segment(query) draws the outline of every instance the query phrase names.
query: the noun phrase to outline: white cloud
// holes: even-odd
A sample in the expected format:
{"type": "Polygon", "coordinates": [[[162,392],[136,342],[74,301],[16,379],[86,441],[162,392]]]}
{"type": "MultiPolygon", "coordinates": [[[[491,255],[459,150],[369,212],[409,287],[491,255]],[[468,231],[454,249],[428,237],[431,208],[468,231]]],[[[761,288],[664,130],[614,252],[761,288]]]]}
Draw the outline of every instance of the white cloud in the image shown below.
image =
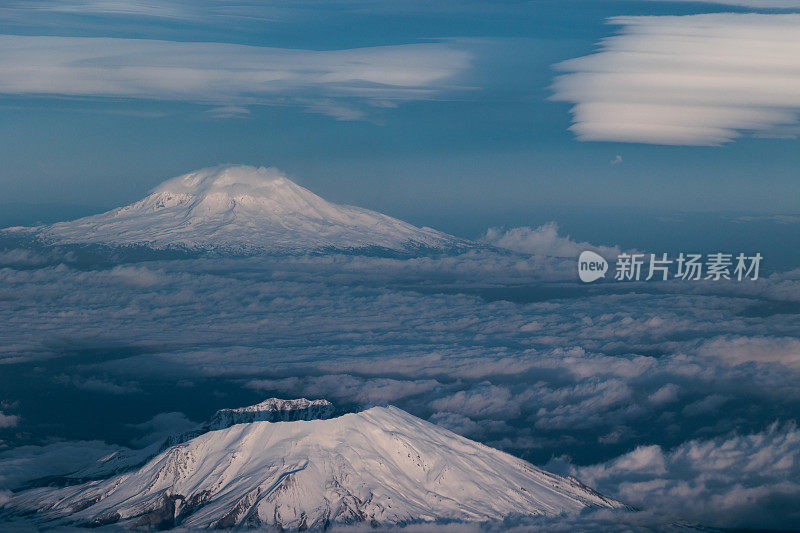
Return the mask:
{"type": "Polygon", "coordinates": [[[161,18],[184,18],[189,5],[185,3],[182,7],[179,2],[169,1],[123,0],[45,0],[33,2],[21,2],[17,5],[26,9],[33,9],[39,11],[44,11],[83,14],[100,14],[126,16],[137,16],[161,18]]]}
{"type": "Polygon", "coordinates": [[[672,383],[667,383],[656,391],[648,396],[648,401],[657,405],[661,405],[677,401],[680,388],[672,383]]]}
{"type": "Polygon", "coordinates": [[[668,0],[675,2],[706,3],[710,3],[753,8],[760,9],[800,9],[800,1],[796,0],[668,0]]]}
{"type": "Polygon", "coordinates": [[[702,399],[689,404],[682,409],[682,414],[687,417],[696,416],[701,416],[705,414],[712,414],[718,412],[719,408],[732,398],[718,394],[712,394],[702,399]]]}
{"type": "Polygon", "coordinates": [[[44,18],[58,17],[60,27],[66,27],[71,17],[82,17],[80,28],[107,28],[109,23],[128,21],[138,23],[161,19],[176,26],[180,23],[207,23],[230,29],[232,25],[244,21],[255,23],[295,18],[303,8],[289,3],[244,0],[233,2],[226,0],[15,0],[2,3],[0,7],[0,18],[28,26],[36,26],[44,18]],[[86,21],[87,15],[97,20],[90,22],[86,21]]]}
{"type": "Polygon", "coordinates": [[[241,116],[246,105],[301,105],[314,112],[326,113],[341,120],[362,119],[364,106],[386,107],[387,102],[399,102],[432,98],[451,86],[445,86],[469,67],[470,54],[449,43],[430,43],[322,51],[276,48],[205,42],[181,42],[138,39],[0,35],[0,94],[134,98],[191,102],[218,106],[212,114],[241,116]]]}
{"type": "Polygon", "coordinates": [[[0,411],[0,428],[8,428],[15,427],[18,423],[19,417],[15,415],[8,415],[0,411]]]}
{"type": "Polygon", "coordinates": [[[303,378],[293,377],[281,379],[272,379],[252,380],[247,383],[248,387],[256,390],[269,391],[280,391],[286,394],[295,395],[305,395],[311,397],[324,397],[335,401],[350,402],[355,402],[365,407],[387,404],[408,397],[431,391],[438,386],[438,382],[434,380],[401,380],[381,378],[371,379],[365,379],[343,374],[328,374],[330,375],[303,378]]]}
{"type": "Polygon", "coordinates": [[[469,435],[477,433],[479,429],[478,423],[468,417],[460,414],[449,412],[437,412],[430,417],[430,421],[461,435],[469,435]]]}
{"type": "Polygon", "coordinates": [[[800,99],[800,14],[728,14],[679,16],[614,17],[610,22],[621,27],[620,34],[604,39],[597,53],[559,63],[557,68],[568,73],[556,78],[553,85],[554,99],[574,103],[572,131],[583,141],[607,141],[678,145],[719,145],[748,133],[764,136],[799,123],[800,99]]]}
{"type": "Polygon", "coordinates": [[[789,337],[774,337],[756,336],[752,337],[738,336],[723,336],[705,341],[698,347],[697,351],[700,355],[716,358],[728,364],[735,365],[753,362],[764,363],[775,362],[789,366],[800,367],[800,339],[789,337]]]}
{"type": "Polygon", "coordinates": [[[123,395],[141,392],[138,383],[128,381],[120,383],[113,380],[90,376],[80,376],[61,374],[53,378],[53,381],[60,384],[77,388],[82,390],[98,392],[117,395],[123,395]]]}
{"type": "Polygon", "coordinates": [[[154,443],[164,441],[167,437],[187,431],[197,426],[197,423],[190,420],[181,412],[167,412],[158,414],[148,421],[137,424],[128,424],[128,426],[141,434],[140,436],[132,440],[131,443],[135,448],[143,448],[154,443]]]}
{"type": "MultiPolygon", "coordinates": [[[[800,518],[800,509],[796,504],[800,496],[800,431],[793,424],[782,427],[774,424],[762,432],[743,435],[732,435],[706,440],[690,440],[669,451],[657,445],[642,446],[613,460],[597,465],[581,467],[573,466],[562,471],[576,476],[584,482],[630,504],[685,520],[701,521],[706,526],[730,527],[782,528],[795,526],[800,518]]],[[[550,464],[559,471],[559,460],[550,464]]]]}
{"type": "Polygon", "coordinates": [[[485,382],[468,390],[463,390],[451,395],[434,400],[431,404],[432,408],[438,411],[443,411],[476,418],[511,418],[519,413],[519,405],[517,401],[512,401],[512,396],[508,387],[499,387],[485,382]]]}
{"type": "Polygon", "coordinates": [[[558,226],[554,221],[536,228],[518,227],[505,230],[497,228],[490,228],[482,240],[497,247],[527,254],[575,259],[585,250],[592,250],[607,258],[614,259],[622,252],[619,247],[596,246],[586,242],[575,242],[568,236],[560,236],[558,226]]]}
{"type": "Polygon", "coordinates": [[[206,113],[215,118],[246,118],[250,114],[250,110],[248,108],[239,106],[223,106],[210,109],[206,113]]]}
{"type": "Polygon", "coordinates": [[[23,446],[0,452],[0,490],[7,489],[15,489],[35,479],[71,473],[89,465],[101,458],[117,450],[117,447],[98,441],[73,441],[52,443],[42,446],[23,446]]]}

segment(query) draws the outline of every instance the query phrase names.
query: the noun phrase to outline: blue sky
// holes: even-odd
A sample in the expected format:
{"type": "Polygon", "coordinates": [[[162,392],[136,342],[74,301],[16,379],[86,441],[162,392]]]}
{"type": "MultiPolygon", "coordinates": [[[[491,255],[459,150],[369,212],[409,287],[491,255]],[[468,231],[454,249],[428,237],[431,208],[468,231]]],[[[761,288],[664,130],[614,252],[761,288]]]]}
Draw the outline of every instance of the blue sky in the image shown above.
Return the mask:
{"type": "MultiPolygon", "coordinates": [[[[798,102],[779,102],[788,120],[765,138],[747,133],[719,146],[673,146],[611,140],[579,141],[571,130],[573,101],[554,101],[555,64],[596,52],[600,39],[630,32],[626,26],[606,24],[609,17],[758,11],[775,16],[792,12],[762,6],[792,6],[794,2],[730,2],[726,3],[563,1],[509,2],[400,2],[260,3],[108,1],[55,0],[47,2],[14,1],[0,8],[1,47],[5,50],[0,99],[0,204],[31,204],[36,217],[45,217],[53,204],[86,206],[87,212],[129,203],[168,177],[213,164],[230,162],[278,166],[300,183],[331,200],[373,208],[414,222],[468,234],[488,225],[536,224],[555,218],[579,231],[586,221],[574,215],[582,211],[795,213],[800,190],[796,176],[800,155],[793,131],[798,102]],[[34,75],[24,69],[31,66],[70,67],[34,75]]],[[[595,80],[575,79],[582,93],[574,98],[591,100],[595,80]]],[[[593,68],[617,61],[611,53],[595,56],[593,68]]],[[[756,122],[763,121],[763,108],[756,108],[756,122]]],[[[725,109],[747,106],[735,101],[725,109]]]]}

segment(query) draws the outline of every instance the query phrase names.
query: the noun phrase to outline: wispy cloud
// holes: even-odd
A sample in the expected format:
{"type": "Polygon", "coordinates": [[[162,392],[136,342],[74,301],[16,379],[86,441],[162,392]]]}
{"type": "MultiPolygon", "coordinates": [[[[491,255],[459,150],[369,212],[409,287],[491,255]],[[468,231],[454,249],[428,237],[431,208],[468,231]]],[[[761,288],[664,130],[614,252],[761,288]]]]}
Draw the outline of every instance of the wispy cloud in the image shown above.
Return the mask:
{"type": "MultiPolygon", "coordinates": [[[[710,3],[761,9],[796,9],[800,8],[800,0],[704,0],[704,3],[710,3]]],[[[699,3],[698,0],[669,0],[675,2],[682,2],[699,3]]]]}
{"type": "Polygon", "coordinates": [[[215,118],[246,118],[250,114],[250,110],[248,108],[239,106],[224,106],[220,107],[216,107],[208,110],[207,114],[215,118]]]}
{"type": "Polygon", "coordinates": [[[673,145],[720,145],[747,133],[763,135],[797,124],[800,110],[800,15],[730,14],[706,14],[689,16],[617,17],[609,21],[622,27],[621,33],[603,40],[597,53],[557,64],[557,68],[568,73],[557,77],[553,85],[555,100],[573,102],[574,130],[579,140],[628,142],[673,145]]]}
{"type": "Polygon", "coordinates": [[[444,42],[322,51],[262,47],[230,44],[133,39],[0,35],[0,94],[128,98],[191,102],[212,105],[230,110],[250,105],[298,105],[345,120],[361,119],[365,108],[386,106],[386,102],[399,102],[432,98],[452,88],[453,79],[469,67],[470,53],[444,42]]]}
{"type": "Polygon", "coordinates": [[[47,0],[36,2],[20,2],[20,7],[44,11],[86,14],[103,14],[127,16],[140,16],[164,18],[182,18],[190,6],[185,3],[172,1],[122,0],[47,0]]]}

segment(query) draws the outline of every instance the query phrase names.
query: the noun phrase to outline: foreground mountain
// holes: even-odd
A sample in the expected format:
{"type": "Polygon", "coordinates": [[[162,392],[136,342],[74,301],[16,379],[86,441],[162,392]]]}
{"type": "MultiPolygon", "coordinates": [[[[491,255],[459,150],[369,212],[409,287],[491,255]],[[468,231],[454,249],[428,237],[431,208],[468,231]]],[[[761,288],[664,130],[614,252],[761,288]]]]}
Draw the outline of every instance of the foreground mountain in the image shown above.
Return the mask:
{"type": "Polygon", "coordinates": [[[331,419],[274,423],[252,422],[206,433],[186,442],[169,448],[136,470],[104,480],[65,488],[37,488],[14,495],[6,506],[14,512],[36,512],[41,521],[51,526],[67,524],[95,526],[113,523],[136,528],[214,528],[270,526],[289,529],[321,529],[337,523],[365,522],[382,525],[445,521],[484,522],[514,515],[553,516],[578,513],[590,507],[620,508],[624,505],[604,497],[573,479],[549,474],[520,459],[472,441],[392,407],[377,407],[331,419]]]}
{"type": "Polygon", "coordinates": [[[429,228],[419,228],[394,218],[362,208],[333,204],[294,183],[275,168],[258,168],[240,165],[206,168],[168,180],[153,190],[151,194],[138,202],[97,215],[35,228],[11,228],[5,232],[17,235],[31,235],[48,244],[91,244],[121,246],[142,245],[158,249],[180,248],[241,253],[303,253],[334,250],[342,251],[371,249],[401,252],[448,249],[462,245],[456,238],[429,228]]]}
{"type": "Polygon", "coordinates": [[[81,469],[63,476],[38,480],[35,484],[43,485],[52,484],[71,485],[90,480],[100,479],[131,470],[142,465],[154,456],[172,446],[186,442],[212,430],[225,429],[237,424],[265,421],[272,422],[304,421],[331,418],[335,412],[335,406],[327,400],[287,399],[270,398],[257,404],[244,407],[218,410],[209,420],[188,431],[170,436],[163,441],[154,443],[142,449],[123,448],[81,469]]]}

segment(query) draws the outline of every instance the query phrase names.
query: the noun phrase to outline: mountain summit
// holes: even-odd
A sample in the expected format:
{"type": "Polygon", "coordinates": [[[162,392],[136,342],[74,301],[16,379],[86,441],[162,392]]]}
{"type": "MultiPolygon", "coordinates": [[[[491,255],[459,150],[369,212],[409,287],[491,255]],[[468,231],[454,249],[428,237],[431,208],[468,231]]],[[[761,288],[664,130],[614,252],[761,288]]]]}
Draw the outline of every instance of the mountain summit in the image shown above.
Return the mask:
{"type": "Polygon", "coordinates": [[[460,245],[458,239],[429,228],[420,228],[380,213],[356,207],[333,204],[291,181],[277,169],[237,165],[206,168],[167,180],[140,201],[97,215],[35,228],[14,228],[17,233],[29,233],[50,244],[143,245],[159,249],[180,248],[248,253],[301,253],[332,250],[380,249],[406,252],[430,249],[445,249],[460,245]]]}
{"type": "Polygon", "coordinates": [[[210,431],[225,429],[238,424],[257,422],[282,422],[305,421],[332,418],[337,411],[332,403],[324,399],[310,400],[305,398],[289,399],[270,398],[257,404],[244,407],[220,409],[209,419],[187,431],[172,434],[159,442],[155,442],[143,448],[133,448],[121,447],[116,451],[75,471],[61,475],[32,480],[31,486],[62,485],[75,485],[88,481],[93,481],[139,468],[151,459],[168,448],[191,440],[210,431]]]}
{"type": "Polygon", "coordinates": [[[211,431],[167,449],[137,469],[102,480],[64,488],[45,487],[16,493],[6,505],[11,512],[34,513],[50,526],[70,524],[88,526],[112,524],[145,529],[274,527],[279,530],[324,529],[334,524],[365,522],[375,525],[445,522],[484,522],[512,516],[555,516],[579,513],[588,508],[620,508],[624,506],[593,491],[576,480],[547,473],[522,460],[460,436],[393,407],[378,407],[333,418],[279,422],[249,422],[211,431]]]}

